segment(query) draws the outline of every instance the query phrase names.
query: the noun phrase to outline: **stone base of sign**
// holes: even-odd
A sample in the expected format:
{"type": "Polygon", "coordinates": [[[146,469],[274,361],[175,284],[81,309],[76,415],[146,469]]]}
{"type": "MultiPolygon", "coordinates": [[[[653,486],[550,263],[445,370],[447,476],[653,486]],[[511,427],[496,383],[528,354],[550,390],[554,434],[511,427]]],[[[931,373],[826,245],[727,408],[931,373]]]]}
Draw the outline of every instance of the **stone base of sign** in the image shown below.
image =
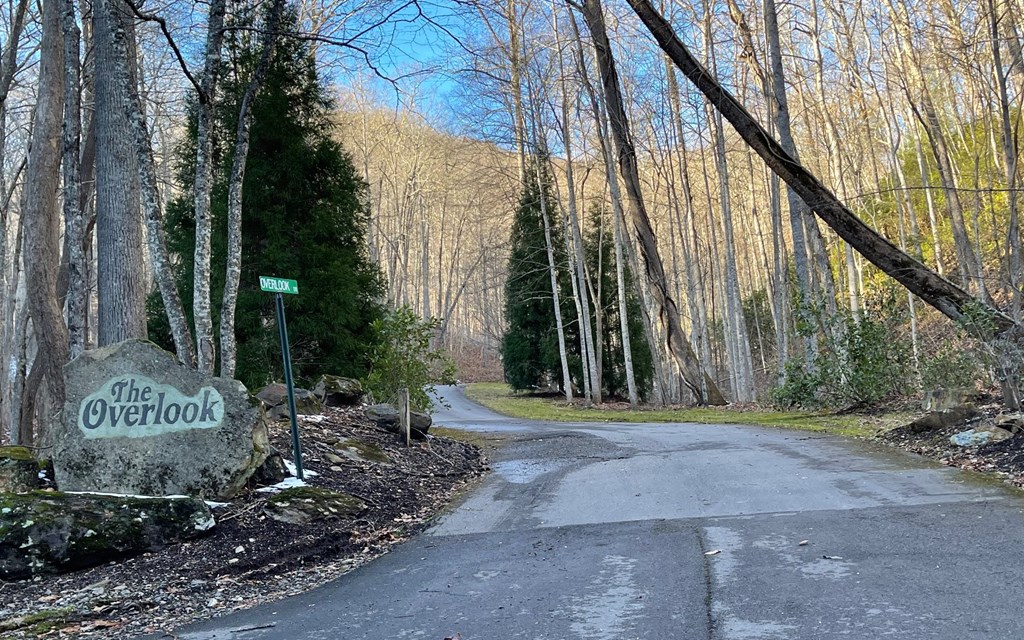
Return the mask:
{"type": "Polygon", "coordinates": [[[235,495],[270,454],[265,418],[257,402],[237,380],[209,377],[180,364],[173,355],[146,341],[131,340],[84,353],[65,367],[67,401],[63,421],[57,428],[53,459],[57,485],[61,491],[84,491],[153,496],[184,495],[220,500],[235,495]]]}
{"type": "Polygon", "coordinates": [[[202,500],[191,498],[141,498],[35,491],[21,494],[0,494],[0,580],[16,580],[42,574],[65,572],[89,567],[159,549],[171,544],[205,535],[215,524],[209,508],[202,500]]]}

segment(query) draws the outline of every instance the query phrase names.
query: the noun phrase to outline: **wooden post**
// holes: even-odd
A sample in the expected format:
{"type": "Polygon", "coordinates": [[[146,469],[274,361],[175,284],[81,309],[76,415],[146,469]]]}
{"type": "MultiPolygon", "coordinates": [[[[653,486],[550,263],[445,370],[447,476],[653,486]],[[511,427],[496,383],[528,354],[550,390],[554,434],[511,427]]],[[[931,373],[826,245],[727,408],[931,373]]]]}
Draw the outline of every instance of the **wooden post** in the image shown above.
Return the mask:
{"type": "Polygon", "coordinates": [[[406,447],[410,446],[411,440],[411,417],[410,410],[409,393],[408,389],[404,388],[399,391],[398,396],[399,430],[400,439],[402,438],[406,447]]]}

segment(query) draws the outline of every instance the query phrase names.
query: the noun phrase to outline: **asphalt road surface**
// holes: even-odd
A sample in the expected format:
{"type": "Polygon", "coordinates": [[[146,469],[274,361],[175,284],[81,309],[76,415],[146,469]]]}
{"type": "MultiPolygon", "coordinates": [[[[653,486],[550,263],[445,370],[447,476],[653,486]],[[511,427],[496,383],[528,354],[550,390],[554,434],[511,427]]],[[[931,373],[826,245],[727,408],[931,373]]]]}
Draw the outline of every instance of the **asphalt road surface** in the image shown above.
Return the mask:
{"type": "Polygon", "coordinates": [[[383,640],[387,639],[536,640],[810,640],[894,638],[959,640],[1024,638],[1024,499],[997,484],[872,444],[789,431],[740,426],[606,424],[570,425],[510,420],[473,405],[455,388],[440,390],[452,407],[437,412],[437,423],[456,428],[513,432],[493,463],[494,473],[429,531],[378,560],[312,592],[178,631],[181,640],[383,640]]]}

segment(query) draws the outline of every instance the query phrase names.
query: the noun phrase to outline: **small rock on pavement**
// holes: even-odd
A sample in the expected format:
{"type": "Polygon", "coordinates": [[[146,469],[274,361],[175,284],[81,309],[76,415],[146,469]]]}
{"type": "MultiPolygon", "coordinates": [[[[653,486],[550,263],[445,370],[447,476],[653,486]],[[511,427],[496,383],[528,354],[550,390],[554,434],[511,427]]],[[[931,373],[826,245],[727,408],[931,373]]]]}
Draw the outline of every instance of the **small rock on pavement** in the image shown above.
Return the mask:
{"type": "Polygon", "coordinates": [[[143,498],[36,491],[22,494],[0,494],[0,579],[11,580],[46,574],[77,570],[163,548],[171,544],[204,536],[214,525],[214,519],[205,501],[194,498],[143,498]]]}
{"type": "Polygon", "coordinates": [[[993,442],[997,442],[1009,439],[1013,437],[1012,433],[1004,429],[993,426],[979,426],[979,427],[958,433],[950,437],[950,443],[964,447],[971,447],[984,445],[993,442]]]}

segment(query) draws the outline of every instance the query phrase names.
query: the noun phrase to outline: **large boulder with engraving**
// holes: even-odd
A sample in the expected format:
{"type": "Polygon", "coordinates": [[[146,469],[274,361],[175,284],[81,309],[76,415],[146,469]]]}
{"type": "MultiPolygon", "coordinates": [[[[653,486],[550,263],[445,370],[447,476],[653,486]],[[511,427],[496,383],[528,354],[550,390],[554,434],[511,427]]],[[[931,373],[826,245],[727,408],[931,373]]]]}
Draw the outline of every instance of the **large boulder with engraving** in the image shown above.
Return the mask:
{"type": "Polygon", "coordinates": [[[155,496],[186,495],[208,498],[228,498],[238,493],[271,452],[264,418],[258,403],[237,380],[206,376],[179,363],[173,355],[146,341],[130,340],[82,354],[66,366],[66,404],[52,456],[58,488],[63,491],[83,491],[155,496]]]}

